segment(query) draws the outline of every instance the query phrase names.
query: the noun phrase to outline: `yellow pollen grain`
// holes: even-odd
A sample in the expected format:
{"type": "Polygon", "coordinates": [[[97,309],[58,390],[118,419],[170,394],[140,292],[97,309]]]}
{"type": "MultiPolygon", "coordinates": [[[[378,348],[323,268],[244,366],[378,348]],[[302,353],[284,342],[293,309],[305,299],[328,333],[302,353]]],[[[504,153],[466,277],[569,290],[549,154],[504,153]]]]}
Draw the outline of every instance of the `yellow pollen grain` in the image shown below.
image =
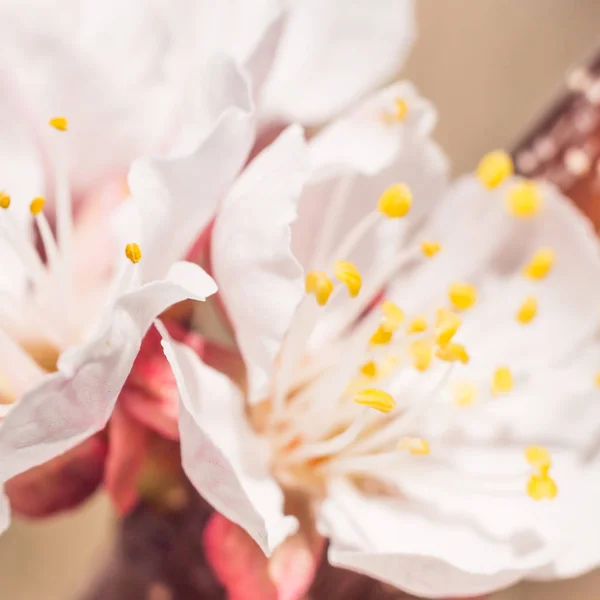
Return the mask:
{"type": "Polygon", "coordinates": [[[305,282],[305,289],[307,294],[314,293],[318,304],[322,306],[326,305],[333,290],[333,284],[331,280],[327,275],[327,274],[321,271],[311,271],[306,275],[305,282]]]}
{"type": "Polygon", "coordinates": [[[339,281],[345,284],[351,297],[356,297],[360,291],[362,283],[362,279],[357,267],[352,263],[347,261],[337,260],[334,266],[334,275],[339,281]]]}
{"type": "Polygon", "coordinates": [[[481,160],[477,168],[477,176],[480,182],[488,189],[493,189],[499,186],[504,180],[512,175],[514,171],[513,162],[510,156],[504,151],[500,150],[496,150],[485,155],[481,160]]]}
{"type": "Polygon", "coordinates": [[[378,371],[376,363],[373,361],[369,361],[360,367],[360,372],[367,377],[371,378],[375,378],[377,375],[377,371],[378,371]]]}
{"type": "Polygon", "coordinates": [[[64,117],[54,117],[49,120],[49,125],[60,131],[67,131],[68,127],[68,120],[64,117]]]}
{"type": "Polygon", "coordinates": [[[538,185],[532,181],[525,181],[510,189],[506,197],[506,204],[508,212],[513,216],[519,218],[529,218],[536,215],[542,209],[542,197],[538,185]]]}
{"type": "Polygon", "coordinates": [[[459,361],[464,364],[466,364],[470,361],[470,357],[464,346],[462,344],[454,343],[448,343],[447,345],[441,346],[436,350],[435,355],[440,359],[449,362],[459,361]]]}
{"type": "Polygon", "coordinates": [[[465,407],[474,404],[477,400],[477,388],[473,383],[466,381],[459,382],[456,382],[453,387],[453,398],[456,405],[460,407],[465,407]]]}
{"type": "Polygon", "coordinates": [[[411,343],[409,350],[413,360],[413,366],[420,371],[425,371],[431,364],[433,356],[433,348],[431,343],[427,340],[418,340],[411,343]]]}
{"type": "Polygon", "coordinates": [[[142,257],[141,249],[137,243],[128,243],[125,248],[125,256],[134,264],[138,263],[142,257]]]}
{"type": "Polygon", "coordinates": [[[529,263],[525,267],[523,271],[524,275],[530,279],[539,280],[545,277],[549,272],[553,266],[555,259],[554,252],[549,248],[540,248],[534,255],[529,263]]]}
{"type": "Polygon", "coordinates": [[[45,203],[45,198],[41,197],[36,197],[31,201],[30,206],[30,211],[34,216],[37,215],[43,211],[45,203]]]}
{"type": "Polygon", "coordinates": [[[446,309],[438,309],[436,316],[436,340],[439,345],[445,345],[449,343],[457,332],[461,324],[461,318],[450,310],[446,309]]]}
{"type": "Polygon", "coordinates": [[[380,325],[370,338],[370,344],[375,345],[385,345],[387,344],[392,340],[393,332],[380,325]]]}
{"type": "Polygon", "coordinates": [[[400,440],[398,444],[398,449],[404,450],[408,450],[412,455],[428,455],[430,452],[430,448],[429,444],[425,439],[414,437],[405,437],[400,440]]]}
{"type": "Polygon", "coordinates": [[[527,297],[524,301],[518,310],[515,316],[518,321],[522,324],[527,324],[531,322],[536,315],[537,311],[537,300],[533,297],[527,297]]]}
{"type": "Polygon", "coordinates": [[[408,106],[405,100],[397,97],[394,101],[394,109],[395,107],[394,117],[397,122],[403,121],[406,117],[408,113],[408,106]]]}
{"type": "Polygon", "coordinates": [[[525,457],[528,463],[533,467],[539,470],[549,469],[551,465],[551,459],[549,451],[543,446],[532,445],[525,449],[525,457]]]}
{"type": "Polygon", "coordinates": [[[475,288],[473,285],[466,283],[459,282],[451,284],[448,293],[449,298],[453,306],[458,310],[466,310],[472,307],[475,303],[477,299],[477,293],[475,288]]]}
{"type": "Polygon", "coordinates": [[[385,329],[392,332],[397,330],[402,324],[404,322],[405,316],[404,312],[393,302],[389,300],[384,300],[381,305],[381,308],[383,315],[381,326],[385,329]]]}
{"type": "Polygon", "coordinates": [[[434,241],[426,240],[421,243],[421,251],[427,258],[431,258],[435,256],[441,249],[440,243],[434,241]]]}
{"type": "Polygon", "coordinates": [[[550,500],[555,498],[558,493],[558,487],[554,480],[546,473],[540,474],[534,474],[529,478],[526,489],[528,496],[534,500],[539,501],[547,499],[550,500]]]}
{"type": "Polygon", "coordinates": [[[0,192],[0,208],[7,209],[9,208],[11,201],[11,199],[9,195],[4,192],[0,192]]]}
{"type": "Polygon", "coordinates": [[[384,413],[389,413],[395,408],[396,403],[393,397],[388,393],[378,389],[366,389],[357,393],[354,398],[354,402],[360,405],[364,405],[384,413]]]}
{"type": "Polygon", "coordinates": [[[426,331],[428,327],[427,319],[421,315],[412,319],[407,325],[407,333],[420,333],[426,331]]]}
{"type": "Polygon", "coordinates": [[[385,190],[378,200],[378,210],[388,218],[400,218],[405,216],[410,210],[412,203],[412,194],[408,186],[402,183],[398,183],[392,185],[385,190]]]}
{"type": "Polygon", "coordinates": [[[492,378],[491,388],[492,394],[497,395],[510,392],[512,389],[514,384],[512,374],[510,370],[507,366],[500,366],[495,371],[492,378]]]}

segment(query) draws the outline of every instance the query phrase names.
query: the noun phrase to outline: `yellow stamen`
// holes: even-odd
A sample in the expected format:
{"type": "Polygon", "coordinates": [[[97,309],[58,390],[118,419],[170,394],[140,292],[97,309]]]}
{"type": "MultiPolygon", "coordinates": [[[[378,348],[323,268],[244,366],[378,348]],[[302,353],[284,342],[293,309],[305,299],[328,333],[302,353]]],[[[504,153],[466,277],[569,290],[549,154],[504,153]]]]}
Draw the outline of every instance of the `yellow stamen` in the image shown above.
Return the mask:
{"type": "Polygon", "coordinates": [[[549,248],[541,248],[535,253],[530,262],[524,269],[523,271],[526,276],[531,279],[539,280],[545,277],[553,266],[555,258],[554,252],[549,248]]]}
{"type": "Polygon", "coordinates": [[[463,382],[456,382],[453,389],[454,402],[457,406],[464,407],[474,404],[477,399],[477,388],[473,383],[465,381],[463,382]]]}
{"type": "Polygon", "coordinates": [[[600,372],[598,372],[595,377],[595,383],[596,387],[600,388],[600,372]]]}
{"type": "Polygon", "coordinates": [[[437,332],[436,340],[439,345],[445,345],[449,343],[458,330],[461,324],[461,320],[459,316],[447,309],[442,308],[437,310],[436,314],[437,332]]]}
{"type": "Polygon", "coordinates": [[[511,189],[508,193],[506,199],[506,205],[509,213],[514,216],[520,218],[528,218],[537,214],[542,209],[542,197],[538,185],[532,181],[524,181],[511,189]]]}
{"type": "Polygon", "coordinates": [[[385,329],[392,332],[397,330],[402,324],[405,318],[404,312],[393,302],[389,300],[384,300],[381,306],[383,316],[381,326],[385,329]]]}
{"type": "Polygon", "coordinates": [[[512,374],[510,370],[507,366],[502,366],[497,368],[494,373],[491,386],[491,390],[494,395],[498,395],[504,393],[508,393],[512,389],[514,384],[512,374]]]}
{"type": "Polygon", "coordinates": [[[426,257],[431,258],[437,254],[441,249],[440,243],[434,241],[426,240],[421,243],[421,249],[423,253],[426,257]]]}
{"type": "Polygon", "coordinates": [[[549,451],[545,447],[533,445],[526,448],[525,455],[527,462],[533,467],[539,470],[549,469],[551,465],[551,459],[549,451]]]}
{"type": "Polygon", "coordinates": [[[431,342],[427,340],[416,340],[410,346],[410,350],[413,360],[413,366],[420,371],[425,371],[431,364],[433,356],[433,350],[431,342]]]}
{"type": "Polygon", "coordinates": [[[378,210],[383,214],[389,218],[400,218],[405,216],[408,212],[412,204],[412,194],[408,186],[402,183],[398,183],[390,186],[383,193],[379,199],[378,204],[378,210]]]}
{"type": "Polygon", "coordinates": [[[470,358],[465,348],[462,344],[454,343],[449,343],[440,347],[436,350],[435,354],[439,359],[450,362],[459,361],[464,364],[469,363],[470,358]]]}
{"type": "Polygon", "coordinates": [[[128,243],[125,248],[125,256],[134,264],[138,263],[142,257],[141,249],[137,243],[128,243]]]}
{"type": "Polygon", "coordinates": [[[396,403],[393,397],[389,394],[381,390],[375,389],[365,389],[358,393],[354,398],[354,402],[360,405],[367,406],[384,413],[389,413],[395,408],[396,403]]]}
{"type": "Polygon", "coordinates": [[[392,338],[393,332],[389,330],[382,325],[381,324],[372,336],[371,335],[370,342],[373,345],[385,345],[389,343],[392,338]]]}
{"type": "Polygon", "coordinates": [[[11,201],[11,199],[9,195],[4,192],[0,192],[0,208],[7,209],[9,208],[11,201]]]}
{"type": "Polygon", "coordinates": [[[336,278],[341,282],[345,284],[351,297],[356,297],[360,291],[362,283],[362,278],[356,266],[348,261],[338,260],[334,266],[334,273],[336,278]]]}
{"type": "Polygon", "coordinates": [[[532,321],[535,316],[537,312],[537,300],[533,297],[527,297],[519,309],[516,314],[516,318],[521,324],[526,324],[532,321]]]}
{"type": "Polygon", "coordinates": [[[540,474],[535,474],[530,477],[527,486],[527,493],[533,500],[540,501],[546,499],[550,500],[555,498],[558,493],[558,488],[556,482],[546,473],[540,474]]]}
{"type": "Polygon", "coordinates": [[[37,215],[43,211],[45,203],[45,199],[42,197],[36,197],[31,201],[30,206],[30,210],[33,215],[37,215]]]}
{"type": "Polygon", "coordinates": [[[64,117],[54,117],[49,120],[49,124],[56,129],[60,131],[67,131],[68,127],[68,122],[66,118],[64,117]]]}
{"type": "Polygon", "coordinates": [[[394,117],[396,121],[401,122],[406,118],[408,111],[408,107],[406,101],[400,98],[396,98],[394,101],[395,109],[394,117]]]}
{"type": "Polygon", "coordinates": [[[305,282],[305,289],[308,294],[313,293],[315,294],[317,302],[320,306],[324,306],[327,302],[333,290],[333,284],[327,274],[321,271],[311,271],[306,275],[305,282]]]}
{"type": "Polygon", "coordinates": [[[501,150],[496,150],[485,155],[479,163],[477,170],[477,176],[480,181],[486,188],[491,189],[495,188],[501,184],[505,179],[513,174],[514,169],[511,157],[505,152],[501,150]]]}
{"type": "Polygon", "coordinates": [[[413,437],[405,437],[400,440],[398,444],[398,448],[404,450],[408,450],[411,454],[416,455],[428,455],[430,452],[430,448],[429,443],[425,440],[421,438],[413,437]]]}
{"type": "Polygon", "coordinates": [[[361,366],[360,372],[367,377],[371,378],[375,378],[377,375],[377,364],[373,361],[369,361],[361,366]]]}
{"type": "Polygon", "coordinates": [[[475,288],[473,285],[465,283],[452,283],[448,292],[450,300],[455,308],[459,310],[467,310],[475,304],[477,297],[477,293],[475,288]]]}
{"type": "Polygon", "coordinates": [[[407,333],[418,333],[426,331],[428,326],[427,319],[423,316],[418,316],[413,319],[407,324],[407,333]]]}

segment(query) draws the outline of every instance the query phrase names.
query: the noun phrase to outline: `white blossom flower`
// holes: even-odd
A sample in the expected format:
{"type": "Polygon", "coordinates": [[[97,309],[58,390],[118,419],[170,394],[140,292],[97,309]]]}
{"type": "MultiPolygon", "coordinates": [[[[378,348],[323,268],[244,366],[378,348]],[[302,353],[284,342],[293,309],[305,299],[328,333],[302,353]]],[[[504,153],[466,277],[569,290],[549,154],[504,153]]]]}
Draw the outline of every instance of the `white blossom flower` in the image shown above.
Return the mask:
{"type": "Polygon", "coordinates": [[[499,151],[484,157],[475,176],[462,177],[445,190],[446,162],[428,136],[435,118],[410,86],[400,84],[383,91],[328,127],[309,142],[315,172],[304,189],[297,211],[293,196],[277,192],[253,195],[262,177],[250,166],[246,183],[228,197],[218,211],[211,242],[213,274],[248,372],[244,389],[163,333],[165,353],[177,378],[183,409],[180,413],[183,467],[196,487],[219,512],[245,529],[268,555],[299,527],[315,526],[330,539],[329,560],[336,565],[362,572],[415,594],[436,597],[480,595],[527,577],[573,576],[600,563],[600,543],[596,534],[599,461],[594,443],[600,423],[594,376],[600,357],[595,316],[600,290],[600,252],[592,228],[554,187],[513,177],[511,158],[499,151]],[[315,520],[312,524],[284,512],[284,498],[290,493],[303,498],[315,520]]]}
{"type": "MultiPolygon", "coordinates": [[[[64,452],[105,426],[148,328],[158,315],[171,305],[185,299],[203,300],[217,290],[214,281],[199,266],[181,259],[207,225],[218,204],[245,163],[253,143],[255,124],[247,81],[229,58],[221,57],[214,60],[211,70],[212,93],[222,84],[223,93],[214,96],[212,104],[200,104],[207,128],[195,128],[199,143],[192,154],[174,159],[138,159],[130,170],[128,181],[131,197],[116,208],[113,215],[115,231],[113,240],[97,221],[94,226],[106,234],[98,239],[79,235],[77,219],[73,221],[69,183],[61,171],[55,173],[55,233],[44,212],[44,197],[0,194],[0,238],[4,266],[0,288],[0,349],[3,359],[0,369],[0,408],[0,483],[64,452]],[[97,253],[107,255],[108,271],[88,272],[97,253]],[[23,204],[30,208],[26,219],[20,214],[23,204]]],[[[56,137],[69,136],[69,121],[62,117],[50,120],[56,137]]]]}
{"type": "MultiPolygon", "coordinates": [[[[46,122],[50,115],[68,115],[72,130],[64,152],[74,190],[78,194],[103,177],[124,174],[131,161],[142,154],[166,154],[178,141],[186,120],[197,115],[195,93],[205,61],[216,52],[231,55],[248,76],[263,120],[318,125],[397,73],[415,37],[413,0],[354,0],[350,5],[344,0],[226,0],[181,0],[175,5],[168,0],[74,0],[66,0],[58,10],[53,0],[6,0],[0,4],[0,30],[4,49],[0,64],[1,111],[4,117],[16,114],[25,119],[28,129],[44,142],[46,122]]],[[[46,148],[27,144],[18,161],[53,158],[46,148]]],[[[16,165],[14,139],[3,134],[2,155],[16,165]]],[[[18,142],[33,141],[32,136],[19,135],[18,142]]],[[[4,134],[14,116],[2,122],[4,134]]]]}

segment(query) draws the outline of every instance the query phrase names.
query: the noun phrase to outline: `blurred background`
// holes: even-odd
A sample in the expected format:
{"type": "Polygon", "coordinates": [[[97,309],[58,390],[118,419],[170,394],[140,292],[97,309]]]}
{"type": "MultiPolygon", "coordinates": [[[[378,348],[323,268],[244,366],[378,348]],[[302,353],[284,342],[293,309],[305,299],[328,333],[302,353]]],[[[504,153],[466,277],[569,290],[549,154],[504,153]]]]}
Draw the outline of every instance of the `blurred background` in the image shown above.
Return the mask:
{"type": "MultiPolygon", "coordinates": [[[[437,105],[440,115],[437,138],[452,159],[456,174],[473,168],[482,153],[496,147],[511,148],[535,118],[548,104],[560,86],[569,67],[589,53],[600,40],[600,0],[419,0],[420,39],[402,75],[416,83],[422,93],[437,105]]],[[[72,600],[100,567],[110,546],[114,522],[110,505],[105,497],[97,497],[81,509],[68,515],[39,523],[14,522],[10,531],[0,539],[0,597],[4,600],[72,600]]],[[[600,572],[575,581],[549,585],[524,584],[495,596],[493,600],[599,600],[600,572]]]]}

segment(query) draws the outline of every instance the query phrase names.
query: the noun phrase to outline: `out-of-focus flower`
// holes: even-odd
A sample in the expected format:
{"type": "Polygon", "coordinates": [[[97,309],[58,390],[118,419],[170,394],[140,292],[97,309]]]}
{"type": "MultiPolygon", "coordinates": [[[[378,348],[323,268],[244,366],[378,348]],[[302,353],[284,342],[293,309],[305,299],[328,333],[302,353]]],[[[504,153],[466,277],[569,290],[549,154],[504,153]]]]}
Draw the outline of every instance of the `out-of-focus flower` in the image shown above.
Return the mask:
{"type": "Polygon", "coordinates": [[[446,161],[427,136],[435,119],[428,105],[407,85],[396,85],[382,92],[314,137],[309,143],[315,173],[304,189],[297,212],[293,194],[255,193],[262,178],[261,165],[290,138],[286,135],[267,148],[243,174],[247,181],[224,201],[215,220],[211,242],[211,268],[248,372],[244,387],[201,361],[195,352],[163,335],[165,353],[174,370],[184,410],[179,411],[183,467],[198,490],[223,515],[246,530],[267,555],[276,551],[287,537],[317,529],[330,539],[329,560],[336,565],[362,572],[410,592],[431,597],[479,595],[531,576],[571,576],[600,563],[600,550],[594,526],[599,460],[594,444],[600,422],[594,376],[600,357],[596,324],[590,321],[600,296],[600,251],[591,227],[558,191],[543,183],[513,177],[510,157],[498,151],[483,159],[476,176],[465,176],[445,190],[446,161]],[[302,516],[290,508],[289,497],[301,498],[302,516]]]}
{"type": "Polygon", "coordinates": [[[132,160],[143,154],[165,154],[179,143],[189,119],[198,114],[196,92],[206,60],[216,53],[231,55],[248,76],[263,122],[296,122],[313,126],[323,122],[396,74],[415,38],[414,0],[354,0],[350,5],[344,0],[227,0],[180,0],[175,7],[169,0],[131,0],[124,3],[117,0],[66,0],[59,9],[52,0],[5,0],[0,6],[0,29],[4,50],[0,64],[2,123],[2,155],[13,164],[38,161],[47,171],[55,158],[44,129],[49,115],[68,115],[72,130],[63,152],[76,197],[103,179],[124,174],[132,160]]]}
{"type": "MultiPolygon", "coordinates": [[[[209,107],[202,105],[203,121],[193,130],[200,141],[193,153],[177,159],[141,159],[132,166],[128,180],[131,197],[117,206],[113,215],[116,243],[113,250],[110,237],[76,236],[78,223],[72,219],[69,186],[59,171],[56,175],[56,235],[44,214],[44,197],[9,196],[8,190],[1,195],[0,233],[5,267],[0,288],[2,295],[0,345],[3,356],[1,398],[4,407],[0,427],[0,481],[4,482],[70,449],[106,425],[150,324],[170,306],[185,299],[203,300],[216,291],[215,283],[199,266],[180,260],[202,231],[245,162],[254,139],[254,121],[247,82],[230,59],[216,58],[213,65],[213,91],[224,90],[209,107]],[[97,279],[88,277],[87,256],[91,264],[98,253],[110,256],[108,272],[97,270],[97,279]],[[26,215],[20,214],[24,204],[29,207],[26,215]]],[[[65,118],[52,119],[55,136],[69,136],[69,126],[65,118]]],[[[128,397],[124,407],[131,412],[134,401],[128,397]]]]}

